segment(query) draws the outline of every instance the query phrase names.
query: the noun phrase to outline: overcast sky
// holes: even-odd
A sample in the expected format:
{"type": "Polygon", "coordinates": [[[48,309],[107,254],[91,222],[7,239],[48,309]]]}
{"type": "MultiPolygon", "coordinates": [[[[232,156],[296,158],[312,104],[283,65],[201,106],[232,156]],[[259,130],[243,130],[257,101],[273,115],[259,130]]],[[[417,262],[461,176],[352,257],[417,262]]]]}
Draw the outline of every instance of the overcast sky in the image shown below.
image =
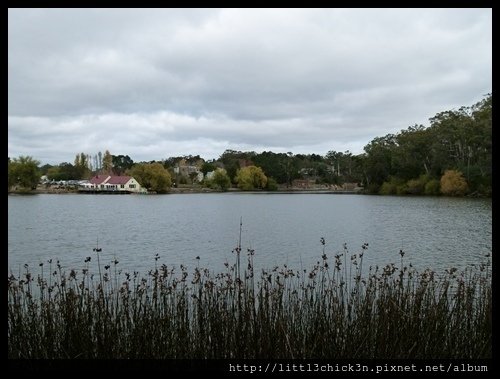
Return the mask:
{"type": "Polygon", "coordinates": [[[30,155],[46,164],[73,163],[76,153],[96,154],[107,149],[114,155],[127,154],[135,161],[161,160],[172,156],[200,154],[205,159],[218,158],[226,149],[325,154],[331,150],[359,153],[375,137],[397,132],[415,124],[429,125],[428,119],[438,112],[475,104],[492,90],[492,9],[331,9],[325,10],[273,9],[9,9],[8,16],[8,156],[30,155]]]}

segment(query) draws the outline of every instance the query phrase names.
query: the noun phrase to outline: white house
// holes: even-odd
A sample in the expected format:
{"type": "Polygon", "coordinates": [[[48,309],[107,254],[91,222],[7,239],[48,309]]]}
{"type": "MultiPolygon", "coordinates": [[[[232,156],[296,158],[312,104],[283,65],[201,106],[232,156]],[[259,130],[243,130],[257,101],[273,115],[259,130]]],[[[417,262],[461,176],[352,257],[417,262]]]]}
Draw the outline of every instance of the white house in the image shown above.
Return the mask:
{"type": "Polygon", "coordinates": [[[148,191],[140,186],[136,179],[130,176],[97,175],[91,178],[88,183],[83,184],[83,188],[87,190],[98,191],[127,191],[135,193],[142,193],[148,191]]]}

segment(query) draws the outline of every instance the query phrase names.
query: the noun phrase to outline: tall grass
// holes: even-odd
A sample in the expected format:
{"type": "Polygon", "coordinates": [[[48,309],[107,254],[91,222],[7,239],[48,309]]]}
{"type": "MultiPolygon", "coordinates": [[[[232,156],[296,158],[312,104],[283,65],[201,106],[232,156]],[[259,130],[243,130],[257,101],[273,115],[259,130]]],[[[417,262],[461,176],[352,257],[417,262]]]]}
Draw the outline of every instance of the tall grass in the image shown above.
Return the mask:
{"type": "Polygon", "coordinates": [[[198,264],[189,273],[187,266],[171,267],[160,263],[158,253],[154,258],[154,268],[143,278],[136,272],[121,272],[117,259],[98,268],[98,275],[92,274],[88,268],[92,257],[87,257],[81,270],[64,270],[58,262],[40,264],[40,272],[35,278],[28,266],[16,276],[11,274],[8,279],[8,358],[326,358],[491,358],[492,317],[491,261],[463,270],[449,269],[442,276],[430,270],[419,272],[404,262],[404,252],[400,251],[401,263],[371,268],[363,275],[363,257],[369,246],[365,243],[357,254],[351,254],[346,246],[336,254],[327,254],[323,238],[323,255],[310,270],[296,270],[285,265],[254,273],[254,251],[248,248],[246,261],[240,245],[235,249],[235,265],[227,263],[220,272],[214,273],[198,264]]]}

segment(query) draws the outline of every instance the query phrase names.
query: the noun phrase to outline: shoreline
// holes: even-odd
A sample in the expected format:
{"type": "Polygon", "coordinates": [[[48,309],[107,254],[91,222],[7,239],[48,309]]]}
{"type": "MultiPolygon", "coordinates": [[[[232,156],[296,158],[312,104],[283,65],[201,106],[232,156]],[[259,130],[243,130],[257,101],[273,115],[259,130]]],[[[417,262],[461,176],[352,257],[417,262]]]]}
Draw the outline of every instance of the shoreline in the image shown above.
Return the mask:
{"type": "MultiPolygon", "coordinates": [[[[208,188],[172,188],[169,192],[161,195],[178,194],[196,194],[227,193],[265,194],[363,194],[363,191],[345,190],[317,189],[280,189],[273,191],[259,190],[249,191],[245,191],[233,188],[226,191],[215,190],[208,188]]],[[[53,189],[37,189],[30,191],[9,191],[7,195],[27,195],[50,194],[58,195],[73,194],[82,194],[89,195],[86,193],[82,193],[75,190],[53,189]]],[[[108,192],[104,193],[91,193],[96,195],[105,194],[111,194],[108,192]]],[[[155,193],[147,193],[141,195],[159,195],[155,193]]],[[[118,195],[125,195],[121,193],[112,193],[118,195]]],[[[129,195],[138,195],[134,193],[129,193],[129,195]]]]}
{"type": "MultiPolygon", "coordinates": [[[[216,190],[209,188],[194,188],[186,187],[184,188],[171,188],[169,192],[161,194],[153,193],[131,193],[127,194],[119,193],[81,193],[77,190],[57,189],[39,189],[28,191],[8,191],[8,195],[18,196],[43,194],[60,195],[74,194],[83,195],[101,195],[105,194],[122,195],[160,195],[183,194],[219,194],[223,193],[228,194],[283,194],[319,194],[346,195],[350,194],[363,195],[388,196],[384,195],[372,194],[365,192],[361,189],[355,190],[344,190],[322,189],[284,188],[273,191],[261,190],[246,191],[236,188],[231,188],[226,191],[216,190]]],[[[486,196],[475,193],[463,196],[457,196],[460,198],[491,198],[491,196],[486,196]]],[[[426,195],[388,195],[391,196],[398,196],[436,197],[426,195]]],[[[437,195],[440,197],[447,197],[442,195],[437,195]]]]}

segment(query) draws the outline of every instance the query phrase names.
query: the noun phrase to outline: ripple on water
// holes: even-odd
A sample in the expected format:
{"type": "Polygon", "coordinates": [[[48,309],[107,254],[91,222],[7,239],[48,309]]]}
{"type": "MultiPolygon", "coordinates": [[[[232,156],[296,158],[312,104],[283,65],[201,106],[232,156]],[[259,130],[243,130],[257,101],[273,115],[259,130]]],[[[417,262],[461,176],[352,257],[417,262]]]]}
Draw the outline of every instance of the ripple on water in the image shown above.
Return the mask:
{"type": "Polygon", "coordinates": [[[321,257],[323,247],[319,241],[322,236],[326,241],[325,251],[329,257],[342,251],[342,245],[346,243],[351,254],[360,252],[362,243],[370,243],[363,262],[365,267],[400,262],[399,249],[406,251],[404,259],[420,269],[428,267],[438,270],[453,266],[462,267],[471,263],[476,263],[492,250],[492,224],[491,199],[457,199],[449,198],[298,194],[294,195],[204,194],[175,195],[160,196],[125,196],[41,195],[25,197],[8,196],[8,250],[9,268],[16,270],[26,262],[34,266],[49,259],[60,259],[65,267],[83,267],[84,257],[93,256],[97,240],[102,249],[101,262],[108,262],[117,257],[122,270],[146,272],[154,266],[154,257],[157,252],[161,256],[159,263],[192,267],[199,263],[193,258],[200,256],[199,265],[222,271],[224,262],[235,262],[235,256],[231,251],[238,245],[240,216],[243,218],[242,235],[242,259],[246,259],[247,248],[255,249],[254,263],[257,268],[286,264],[294,268],[308,268],[321,257]]]}

